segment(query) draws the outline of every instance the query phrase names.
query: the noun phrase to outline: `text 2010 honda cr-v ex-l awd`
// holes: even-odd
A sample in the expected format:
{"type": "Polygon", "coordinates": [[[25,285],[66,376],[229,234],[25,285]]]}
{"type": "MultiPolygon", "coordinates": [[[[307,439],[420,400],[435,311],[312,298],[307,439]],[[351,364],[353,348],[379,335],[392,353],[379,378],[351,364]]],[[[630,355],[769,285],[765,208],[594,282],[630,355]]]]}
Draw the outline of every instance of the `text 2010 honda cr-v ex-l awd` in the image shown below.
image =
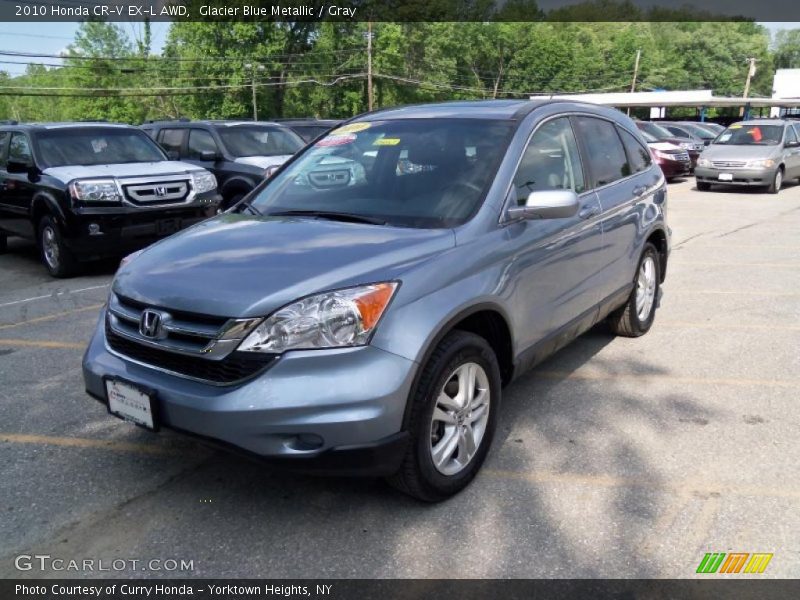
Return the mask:
{"type": "Polygon", "coordinates": [[[665,221],[666,189],[663,176],[632,121],[614,109],[562,101],[488,101],[405,107],[374,112],[345,124],[302,151],[235,208],[132,255],[120,269],[83,362],[86,389],[113,414],[151,429],[171,428],[303,470],[387,476],[399,489],[430,502],[455,494],[473,478],[487,455],[501,410],[501,388],[515,376],[604,318],[619,335],[640,336],[652,326],[669,253],[669,230],[665,221]]]}

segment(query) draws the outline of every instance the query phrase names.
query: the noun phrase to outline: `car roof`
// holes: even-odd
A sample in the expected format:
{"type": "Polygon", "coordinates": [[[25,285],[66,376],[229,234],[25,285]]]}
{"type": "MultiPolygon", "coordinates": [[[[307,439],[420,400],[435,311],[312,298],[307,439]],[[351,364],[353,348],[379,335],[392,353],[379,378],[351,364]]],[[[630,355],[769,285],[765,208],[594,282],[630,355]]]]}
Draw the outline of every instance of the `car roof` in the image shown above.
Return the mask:
{"type": "Polygon", "coordinates": [[[504,100],[462,101],[456,101],[437,103],[402,106],[378,110],[361,116],[357,120],[410,119],[441,118],[465,118],[507,120],[517,120],[521,111],[527,114],[532,109],[545,103],[539,100],[504,100]]]}
{"type": "Polygon", "coordinates": [[[190,127],[198,125],[207,125],[225,127],[249,125],[257,125],[280,126],[283,124],[271,121],[235,120],[213,119],[205,119],[203,120],[174,120],[152,121],[142,124],[141,127],[150,128],[157,126],[182,127],[190,127]]]}
{"type": "Polygon", "coordinates": [[[1,128],[13,128],[19,130],[35,131],[46,130],[53,130],[71,128],[100,128],[133,129],[137,129],[133,126],[125,124],[101,122],[85,122],[80,121],[76,122],[43,122],[19,123],[8,125],[4,125],[0,124],[1,128]]]}

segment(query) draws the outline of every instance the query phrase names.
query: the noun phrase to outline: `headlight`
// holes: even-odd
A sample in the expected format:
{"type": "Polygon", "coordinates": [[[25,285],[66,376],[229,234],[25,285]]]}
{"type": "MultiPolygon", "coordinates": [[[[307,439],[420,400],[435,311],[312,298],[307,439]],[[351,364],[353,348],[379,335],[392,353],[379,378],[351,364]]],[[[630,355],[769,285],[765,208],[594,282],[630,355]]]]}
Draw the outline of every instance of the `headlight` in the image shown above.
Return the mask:
{"type": "Polygon", "coordinates": [[[771,159],[760,159],[758,160],[752,160],[748,161],[746,166],[749,168],[770,168],[775,166],[775,161],[771,159]]]}
{"type": "Polygon", "coordinates": [[[697,162],[697,166],[704,167],[711,167],[712,165],[711,161],[709,159],[700,157],[697,162]]]}
{"type": "Polygon", "coordinates": [[[211,173],[207,171],[195,171],[191,173],[193,188],[197,194],[208,192],[216,189],[217,183],[215,176],[211,173]]]}
{"type": "Polygon", "coordinates": [[[685,142],[681,142],[680,144],[679,142],[679,147],[689,150],[690,149],[694,149],[694,145],[693,143],[685,142]]]}
{"type": "Polygon", "coordinates": [[[387,282],[327,292],[308,297],[281,308],[263,321],[239,346],[238,351],[278,353],[289,350],[346,347],[366,344],[399,285],[395,282],[387,282]]]}
{"type": "Polygon", "coordinates": [[[73,181],[69,186],[71,196],[75,199],[84,202],[120,202],[122,199],[115,179],[95,179],[93,180],[81,180],[73,181]]]}

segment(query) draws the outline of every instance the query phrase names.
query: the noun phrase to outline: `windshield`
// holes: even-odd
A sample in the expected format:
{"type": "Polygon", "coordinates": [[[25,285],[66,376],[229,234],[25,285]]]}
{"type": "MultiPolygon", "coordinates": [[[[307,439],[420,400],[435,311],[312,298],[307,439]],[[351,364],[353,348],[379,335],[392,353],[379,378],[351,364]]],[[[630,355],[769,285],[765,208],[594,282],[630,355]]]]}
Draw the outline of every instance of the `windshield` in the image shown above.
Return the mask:
{"type": "Polygon", "coordinates": [[[640,128],[660,140],[663,139],[675,137],[676,136],[663,127],[652,122],[640,122],[640,128]]]}
{"type": "Polygon", "coordinates": [[[290,130],[272,126],[240,125],[242,126],[222,126],[218,130],[219,135],[228,151],[235,157],[267,156],[290,155],[295,153],[304,146],[302,139],[290,130]]]}
{"type": "Polygon", "coordinates": [[[713,143],[717,145],[777,145],[781,143],[783,136],[783,126],[779,125],[753,125],[733,124],[716,138],[713,143]]]}
{"type": "Polygon", "coordinates": [[[351,123],[335,130],[311,146],[296,160],[274,178],[252,201],[252,206],[263,215],[291,211],[313,211],[367,217],[392,225],[425,228],[452,227],[466,222],[477,209],[491,183],[506,149],[512,126],[510,122],[470,119],[404,120],[351,123]]]}
{"type": "Polygon", "coordinates": [[[681,125],[696,136],[702,139],[710,139],[716,137],[717,134],[701,126],[691,123],[686,123],[681,125]]]}
{"type": "Polygon", "coordinates": [[[122,128],[108,128],[69,128],[44,131],[37,134],[36,141],[43,168],[66,166],[91,166],[95,165],[144,162],[155,162],[167,160],[163,152],[151,138],[141,131],[122,128]]]}

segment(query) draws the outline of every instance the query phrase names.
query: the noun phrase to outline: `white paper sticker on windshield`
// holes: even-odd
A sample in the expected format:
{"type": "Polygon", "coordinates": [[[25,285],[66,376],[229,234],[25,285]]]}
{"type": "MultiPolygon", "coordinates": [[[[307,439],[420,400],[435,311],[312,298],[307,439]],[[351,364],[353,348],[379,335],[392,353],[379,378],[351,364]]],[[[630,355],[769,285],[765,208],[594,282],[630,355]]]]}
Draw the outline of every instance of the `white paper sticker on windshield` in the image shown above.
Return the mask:
{"type": "Polygon", "coordinates": [[[719,141],[721,142],[725,142],[727,141],[731,138],[732,134],[730,133],[725,133],[720,137],[719,141]]]}
{"type": "Polygon", "coordinates": [[[108,145],[107,141],[103,138],[95,139],[91,140],[91,144],[94,152],[99,153],[106,149],[108,145]]]}

